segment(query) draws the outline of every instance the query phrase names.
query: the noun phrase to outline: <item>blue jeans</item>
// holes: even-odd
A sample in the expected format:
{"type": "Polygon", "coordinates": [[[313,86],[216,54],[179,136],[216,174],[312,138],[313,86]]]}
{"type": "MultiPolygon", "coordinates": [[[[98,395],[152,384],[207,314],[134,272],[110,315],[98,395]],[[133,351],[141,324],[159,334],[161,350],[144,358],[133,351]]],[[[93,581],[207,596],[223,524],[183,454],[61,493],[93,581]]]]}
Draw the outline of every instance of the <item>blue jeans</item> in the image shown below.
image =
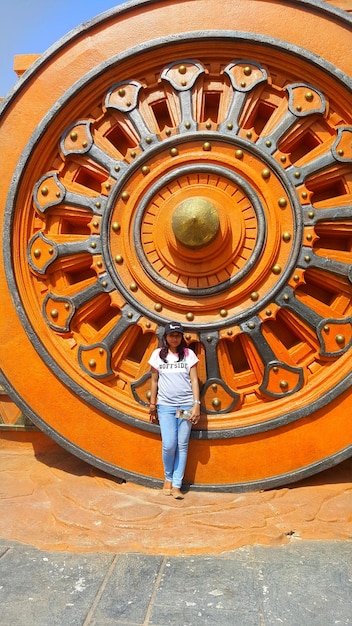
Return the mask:
{"type": "Polygon", "coordinates": [[[188,445],[192,425],[190,421],[185,419],[176,418],[176,412],[177,408],[181,408],[185,410],[191,409],[192,405],[183,405],[178,407],[174,407],[158,405],[157,409],[162,441],[162,459],[164,467],[165,481],[171,481],[173,486],[177,488],[181,487],[187,461],[188,445]]]}

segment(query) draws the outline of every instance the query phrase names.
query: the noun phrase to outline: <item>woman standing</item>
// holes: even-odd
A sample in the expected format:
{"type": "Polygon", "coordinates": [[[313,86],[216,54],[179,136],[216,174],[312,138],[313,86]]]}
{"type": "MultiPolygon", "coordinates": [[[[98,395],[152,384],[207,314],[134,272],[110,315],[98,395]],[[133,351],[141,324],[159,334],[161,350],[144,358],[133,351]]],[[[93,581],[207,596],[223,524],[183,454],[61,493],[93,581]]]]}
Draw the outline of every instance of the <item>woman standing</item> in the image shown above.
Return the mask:
{"type": "Polygon", "coordinates": [[[150,421],[159,420],[162,442],[162,456],[165,478],[163,493],[181,500],[184,496],[181,491],[182,482],[186,465],[189,439],[192,425],[198,423],[200,416],[199,383],[196,365],[199,361],[194,352],[187,347],[183,335],[184,331],[182,325],[177,322],[171,322],[166,325],[161,348],[154,350],[149,361],[152,369],[151,382],[150,413],[150,421]]]}

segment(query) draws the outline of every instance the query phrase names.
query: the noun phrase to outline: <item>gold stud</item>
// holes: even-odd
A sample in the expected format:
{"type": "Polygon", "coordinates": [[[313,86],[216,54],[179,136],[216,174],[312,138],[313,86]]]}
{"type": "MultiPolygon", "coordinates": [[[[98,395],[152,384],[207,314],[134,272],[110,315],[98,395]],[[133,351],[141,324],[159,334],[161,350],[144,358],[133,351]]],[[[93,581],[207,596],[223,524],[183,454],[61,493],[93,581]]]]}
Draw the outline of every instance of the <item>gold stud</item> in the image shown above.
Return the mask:
{"type": "Polygon", "coordinates": [[[118,94],[120,97],[124,97],[126,92],[125,93],[125,89],[121,88],[118,90],[118,94]]]}
{"type": "Polygon", "coordinates": [[[94,369],[96,367],[96,363],[95,359],[90,359],[88,363],[89,367],[92,369],[94,369]]]}
{"type": "Polygon", "coordinates": [[[129,192],[125,191],[123,191],[121,195],[121,198],[123,201],[127,201],[128,200],[130,196],[129,192]]]}
{"type": "Polygon", "coordinates": [[[160,312],[161,312],[163,307],[162,306],[160,303],[156,303],[154,306],[155,311],[160,312]]]}
{"type": "Polygon", "coordinates": [[[287,381],[285,380],[280,380],[280,384],[279,382],[280,388],[284,391],[286,391],[288,389],[288,385],[289,386],[287,381]]]}
{"type": "Polygon", "coordinates": [[[33,253],[34,257],[37,259],[39,259],[41,255],[41,250],[39,249],[35,249],[33,253]]]}
{"type": "Polygon", "coordinates": [[[272,268],[272,272],[274,275],[278,275],[280,274],[282,269],[280,265],[279,264],[275,264],[272,268]]]}
{"type": "Polygon", "coordinates": [[[232,130],[233,128],[233,124],[232,123],[228,123],[227,126],[228,130],[232,130]]]}
{"type": "Polygon", "coordinates": [[[302,194],[301,193],[303,199],[305,199],[309,196],[308,195],[306,191],[303,191],[302,194]]]}
{"type": "Polygon", "coordinates": [[[194,319],[194,314],[192,312],[188,312],[186,315],[186,319],[189,321],[193,321],[194,319]]]}
{"type": "Polygon", "coordinates": [[[335,340],[338,345],[344,345],[345,343],[345,339],[344,335],[340,334],[338,334],[337,336],[336,334],[335,340]]]}
{"type": "Polygon", "coordinates": [[[113,222],[112,226],[112,230],[116,233],[120,231],[120,226],[119,222],[113,222]]]}
{"type": "Polygon", "coordinates": [[[235,157],[238,159],[242,159],[243,157],[243,151],[239,149],[235,151],[235,157]]]}
{"type": "Polygon", "coordinates": [[[132,282],[129,287],[132,292],[136,292],[138,288],[136,283],[134,282],[132,282]]]}
{"type": "Polygon", "coordinates": [[[72,131],[70,134],[70,138],[72,141],[76,141],[78,137],[78,133],[76,131],[72,131]]]}
{"type": "Polygon", "coordinates": [[[287,159],[288,158],[284,155],[283,154],[280,158],[280,161],[283,163],[285,163],[287,159]]]}
{"type": "Polygon", "coordinates": [[[271,147],[272,143],[270,140],[267,140],[265,143],[266,147],[271,147]]]}
{"type": "Polygon", "coordinates": [[[96,241],[95,243],[94,241],[90,243],[90,247],[93,249],[96,249],[96,241]]]}
{"type": "Polygon", "coordinates": [[[111,184],[109,183],[105,183],[105,186],[106,190],[110,190],[111,188],[111,184]]]}
{"type": "Polygon", "coordinates": [[[206,125],[206,127],[208,130],[211,129],[212,125],[211,122],[207,122],[206,125]]]}
{"type": "Polygon", "coordinates": [[[186,74],[187,70],[186,66],[185,65],[181,65],[178,70],[181,75],[182,75],[186,74]]]}
{"type": "Polygon", "coordinates": [[[311,91],[307,91],[309,92],[306,92],[304,98],[305,96],[306,101],[309,102],[313,101],[314,97],[314,95],[311,91]]]}
{"type": "Polygon", "coordinates": [[[150,171],[150,168],[149,167],[145,165],[144,167],[143,165],[141,172],[142,170],[143,175],[147,175],[150,171]]]}
{"type": "Polygon", "coordinates": [[[285,231],[282,236],[283,241],[287,243],[288,242],[291,240],[291,233],[290,233],[287,231],[285,231]]]}
{"type": "Polygon", "coordinates": [[[178,155],[179,154],[178,149],[174,147],[175,148],[171,148],[170,153],[171,156],[174,157],[178,155]]]}
{"type": "Polygon", "coordinates": [[[232,336],[233,334],[233,332],[230,328],[227,332],[228,337],[229,336],[232,336]]]}
{"type": "Polygon", "coordinates": [[[324,325],[324,332],[328,333],[330,330],[330,329],[329,325],[324,325]]]}
{"type": "Polygon", "coordinates": [[[255,302],[256,301],[259,299],[259,293],[257,292],[252,292],[250,295],[250,299],[255,302]]]}
{"type": "Polygon", "coordinates": [[[211,389],[215,392],[217,391],[217,387],[218,388],[216,383],[214,383],[211,385],[211,389]]]}
{"type": "Polygon", "coordinates": [[[283,197],[281,197],[280,199],[279,197],[278,204],[280,208],[285,208],[287,205],[287,199],[283,197]]]}
{"type": "Polygon", "coordinates": [[[220,312],[220,316],[222,317],[226,317],[228,313],[227,309],[221,309],[220,312]]]}
{"type": "Polygon", "coordinates": [[[262,178],[265,180],[269,179],[271,174],[269,169],[265,168],[266,169],[262,170],[262,178]]]}
{"type": "Polygon", "coordinates": [[[123,263],[123,259],[122,255],[119,254],[115,256],[115,261],[117,264],[121,264],[123,263]]]}
{"type": "Polygon", "coordinates": [[[53,319],[57,319],[59,315],[58,310],[56,309],[52,309],[50,313],[50,314],[53,319]]]}
{"type": "Polygon", "coordinates": [[[267,317],[271,316],[272,314],[272,313],[271,309],[267,309],[265,313],[267,317]]]}
{"type": "Polygon", "coordinates": [[[203,145],[203,151],[209,151],[211,150],[211,146],[210,142],[205,142],[203,145]]]}
{"type": "Polygon", "coordinates": [[[43,196],[47,196],[49,192],[49,191],[48,187],[44,186],[41,189],[41,193],[43,196]]]}
{"type": "Polygon", "coordinates": [[[312,234],[308,233],[306,236],[307,241],[312,241],[312,234]]]}
{"type": "Polygon", "coordinates": [[[246,76],[250,76],[252,72],[252,70],[249,66],[245,66],[247,67],[244,67],[243,72],[246,76]]]}
{"type": "Polygon", "coordinates": [[[221,402],[219,398],[215,398],[212,400],[212,404],[214,408],[219,408],[221,404],[221,402]]]}
{"type": "Polygon", "coordinates": [[[252,137],[252,131],[247,131],[246,133],[246,137],[249,139],[253,138],[252,137]]]}

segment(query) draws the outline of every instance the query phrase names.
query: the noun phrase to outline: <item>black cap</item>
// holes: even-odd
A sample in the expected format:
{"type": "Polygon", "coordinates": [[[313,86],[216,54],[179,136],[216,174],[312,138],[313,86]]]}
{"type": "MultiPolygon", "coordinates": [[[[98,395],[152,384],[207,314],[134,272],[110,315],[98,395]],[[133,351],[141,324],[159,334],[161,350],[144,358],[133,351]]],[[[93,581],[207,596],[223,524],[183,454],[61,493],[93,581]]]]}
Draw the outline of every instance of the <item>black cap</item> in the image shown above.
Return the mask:
{"type": "Polygon", "coordinates": [[[178,322],[169,322],[165,327],[165,335],[169,334],[173,332],[178,332],[183,334],[184,332],[183,326],[178,322]]]}

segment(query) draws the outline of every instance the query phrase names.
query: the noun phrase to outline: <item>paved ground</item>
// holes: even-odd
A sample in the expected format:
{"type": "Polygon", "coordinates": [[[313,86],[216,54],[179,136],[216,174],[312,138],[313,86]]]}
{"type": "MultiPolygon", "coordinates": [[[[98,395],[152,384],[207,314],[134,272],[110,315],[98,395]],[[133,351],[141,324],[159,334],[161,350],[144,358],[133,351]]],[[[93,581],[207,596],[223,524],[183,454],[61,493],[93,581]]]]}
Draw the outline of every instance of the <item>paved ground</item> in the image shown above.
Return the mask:
{"type": "Polygon", "coordinates": [[[193,626],[215,624],[219,626],[270,626],[278,624],[293,626],[327,626],[352,624],[352,459],[298,484],[270,491],[241,494],[189,492],[183,502],[164,496],[159,491],[121,482],[91,467],[52,443],[42,440],[20,442],[0,439],[1,466],[0,471],[0,622],[2,626],[103,626],[124,625],[193,626]]]}

